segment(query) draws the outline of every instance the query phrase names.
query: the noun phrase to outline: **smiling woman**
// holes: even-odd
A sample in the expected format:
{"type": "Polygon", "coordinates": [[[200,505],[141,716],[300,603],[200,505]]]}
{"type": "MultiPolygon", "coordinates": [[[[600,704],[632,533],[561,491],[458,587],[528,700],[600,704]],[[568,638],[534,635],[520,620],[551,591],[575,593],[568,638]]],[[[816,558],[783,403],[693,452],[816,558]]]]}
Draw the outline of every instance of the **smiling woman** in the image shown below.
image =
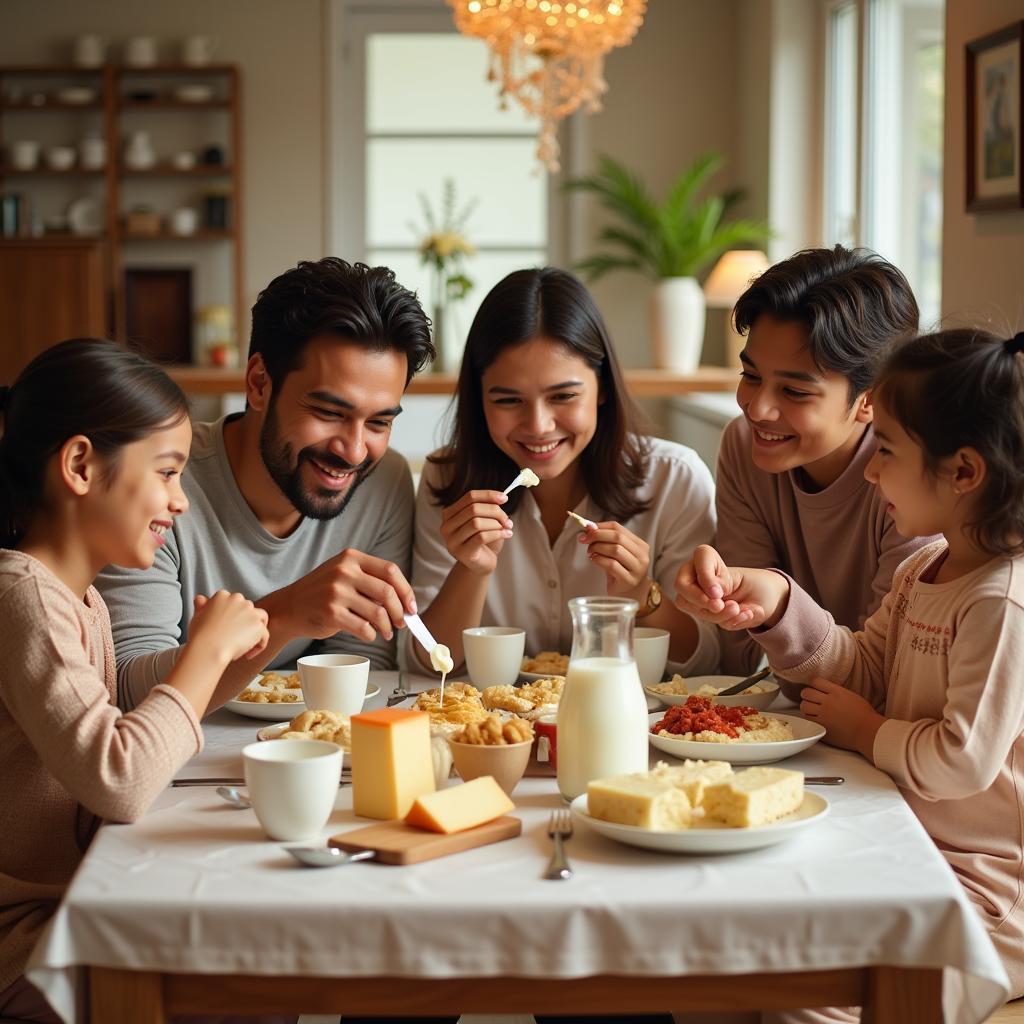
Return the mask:
{"type": "Polygon", "coordinates": [[[671,657],[693,671],[713,669],[718,657],[714,632],[660,599],[661,589],[671,584],[674,567],[714,532],[711,474],[691,449],[646,435],[628,394],[605,324],[587,289],[572,275],[554,268],[515,271],[487,294],[470,329],[459,377],[454,423],[449,443],[428,459],[417,498],[413,583],[423,618],[461,661],[461,630],[480,625],[514,625],[525,629],[528,655],[543,649],[569,650],[572,633],[566,602],[577,595],[605,593],[637,599],[645,623],[671,632],[671,657]],[[504,494],[501,488],[522,469],[536,474],[538,485],[504,494]],[[566,509],[594,522],[581,531],[566,509]]]}

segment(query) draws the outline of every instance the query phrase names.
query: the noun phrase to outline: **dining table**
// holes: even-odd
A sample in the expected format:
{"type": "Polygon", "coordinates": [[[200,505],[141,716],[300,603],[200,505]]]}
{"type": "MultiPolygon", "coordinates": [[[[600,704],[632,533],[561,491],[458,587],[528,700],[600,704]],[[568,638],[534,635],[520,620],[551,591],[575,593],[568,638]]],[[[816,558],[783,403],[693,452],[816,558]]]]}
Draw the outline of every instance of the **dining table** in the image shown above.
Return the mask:
{"type": "MultiPolygon", "coordinates": [[[[415,1015],[529,1013],[592,1015],[861,1005],[874,1024],[979,1023],[1006,999],[1010,984],[975,908],[892,781],[858,755],[818,743],[781,764],[808,774],[844,777],[844,784],[822,790],[829,811],[793,837],[769,847],[725,854],[656,852],[614,842],[578,819],[566,847],[574,872],[568,881],[543,877],[552,847],[547,827],[552,811],[564,805],[550,772],[527,773],[511,794],[523,829],[518,837],[422,863],[400,866],[365,861],[326,869],[303,868],[261,830],[253,811],[234,808],[211,785],[169,786],[138,821],[101,827],[29,963],[27,974],[68,1024],[163,1024],[171,1015],[286,1014],[415,1015]]],[[[204,720],[205,749],[181,770],[178,779],[241,778],[243,749],[266,723],[223,708],[204,720]]],[[[437,681],[395,672],[371,672],[381,691],[366,707],[383,707],[397,688],[416,693],[437,681]]],[[[369,824],[352,812],[352,787],[343,782],[322,839],[369,824]]]]}

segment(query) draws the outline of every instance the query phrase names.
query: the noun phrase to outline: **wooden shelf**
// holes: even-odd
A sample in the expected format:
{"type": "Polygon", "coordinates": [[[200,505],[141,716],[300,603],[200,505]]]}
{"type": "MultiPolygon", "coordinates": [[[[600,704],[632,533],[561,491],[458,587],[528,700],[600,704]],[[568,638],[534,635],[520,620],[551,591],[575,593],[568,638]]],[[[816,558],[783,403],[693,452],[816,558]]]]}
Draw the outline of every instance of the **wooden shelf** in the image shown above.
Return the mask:
{"type": "Polygon", "coordinates": [[[119,232],[118,236],[122,242],[160,242],[164,241],[183,242],[208,241],[224,241],[233,240],[235,236],[234,232],[229,230],[198,230],[190,234],[179,234],[167,231],[152,234],[119,232]]]}
{"type": "Polygon", "coordinates": [[[231,110],[231,102],[227,100],[188,101],[171,98],[164,98],[158,97],[151,100],[134,100],[126,99],[118,101],[118,109],[125,112],[136,111],[150,111],[187,110],[191,112],[207,110],[231,110]]]}
{"type": "MultiPolygon", "coordinates": [[[[702,366],[694,374],[682,374],[667,370],[649,369],[624,369],[626,385],[633,397],[660,398],[700,391],[730,391],[736,388],[738,369],[713,366],[702,366]]],[[[166,366],[165,370],[187,392],[195,394],[215,394],[240,393],[244,391],[242,370],[186,366],[166,366]]],[[[457,374],[429,373],[418,374],[410,383],[407,393],[415,395],[452,395],[456,389],[457,374]]]]}
{"type": "Polygon", "coordinates": [[[125,167],[118,170],[122,178],[196,177],[215,177],[219,176],[230,177],[234,170],[228,165],[201,165],[186,169],[178,168],[168,165],[159,165],[152,168],[144,169],[133,169],[125,167]]]}
{"type": "Polygon", "coordinates": [[[32,103],[28,101],[7,101],[0,103],[0,110],[11,112],[44,112],[51,111],[74,112],[98,112],[104,110],[104,104],[100,100],[83,103],[64,102],[57,100],[48,100],[43,103],[32,103]]]}

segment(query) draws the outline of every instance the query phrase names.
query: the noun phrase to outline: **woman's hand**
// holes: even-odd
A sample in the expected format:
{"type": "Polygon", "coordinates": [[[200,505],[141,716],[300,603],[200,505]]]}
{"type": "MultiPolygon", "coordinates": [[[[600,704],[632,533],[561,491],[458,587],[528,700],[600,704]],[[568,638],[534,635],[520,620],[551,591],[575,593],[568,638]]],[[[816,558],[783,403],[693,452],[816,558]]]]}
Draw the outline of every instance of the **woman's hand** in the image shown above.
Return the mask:
{"type": "Polygon", "coordinates": [[[728,567],[714,548],[701,544],[695,551],[693,559],[681,567],[676,578],[676,606],[693,617],[712,622],[727,630],[736,630],[775,625],[785,610],[789,594],[789,584],[785,577],[770,570],[728,567]]]}
{"type": "Polygon", "coordinates": [[[503,542],[513,536],[512,521],[499,506],[508,500],[502,492],[490,490],[473,490],[465,494],[454,504],[444,509],[440,531],[450,555],[475,575],[488,575],[494,572],[503,542]]]}
{"type": "Polygon", "coordinates": [[[864,698],[836,683],[816,676],[801,692],[800,710],[807,718],[825,727],[826,733],[825,740],[833,746],[858,751],[873,763],[873,749],[875,737],[885,718],[864,698]]]}
{"type": "Polygon", "coordinates": [[[209,597],[197,595],[194,600],[194,614],[189,626],[189,647],[194,645],[211,650],[213,659],[225,665],[243,656],[253,658],[265,648],[269,640],[268,613],[240,594],[221,590],[209,597]]]}
{"type": "Polygon", "coordinates": [[[612,596],[635,598],[643,603],[650,585],[648,574],[650,563],[650,549],[647,543],[618,523],[609,521],[595,524],[579,535],[579,543],[588,546],[588,559],[605,572],[607,581],[607,593],[612,596]]]}

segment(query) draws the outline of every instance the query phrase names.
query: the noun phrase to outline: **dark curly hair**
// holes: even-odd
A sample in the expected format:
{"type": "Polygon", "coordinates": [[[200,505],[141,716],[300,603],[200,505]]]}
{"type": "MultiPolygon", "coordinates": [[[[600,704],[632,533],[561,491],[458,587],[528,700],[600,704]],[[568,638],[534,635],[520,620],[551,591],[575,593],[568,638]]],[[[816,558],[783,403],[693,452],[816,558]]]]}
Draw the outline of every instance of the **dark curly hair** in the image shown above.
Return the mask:
{"type": "MultiPolygon", "coordinates": [[[[596,373],[603,398],[595,434],[580,456],[581,471],[589,496],[615,519],[624,522],[649,507],[635,495],[646,478],[650,444],[641,431],[642,416],[628,395],[615,351],[600,313],[587,288],[573,275],[555,267],[516,270],[494,286],[481,303],[469,331],[458,380],[453,429],[446,449],[429,460],[446,468],[443,484],[432,492],[439,505],[449,506],[471,487],[501,489],[520,469],[492,440],[485,419],[481,377],[502,351],[540,336],[560,342],[580,358],[596,373]]],[[[521,499],[523,490],[514,490],[503,509],[513,513],[521,499]]]]}
{"type": "Polygon", "coordinates": [[[798,322],[807,329],[811,356],[819,369],[838,372],[849,380],[849,405],[871,387],[880,366],[893,344],[917,333],[919,320],[919,309],[908,281],[899,269],[867,248],[848,249],[838,244],[832,249],[808,249],[776,264],[756,278],[736,303],[734,314],[737,332],[746,335],[761,315],[766,313],[780,320],[798,322]]]}
{"type": "Polygon", "coordinates": [[[105,480],[112,481],[116,476],[121,448],[163,428],[183,421],[188,415],[187,399],[181,390],[162,370],[139,355],[109,341],[88,338],[63,341],[39,354],[24,368],[11,387],[0,388],[3,428],[0,440],[0,548],[16,547],[42,505],[48,461],[68,439],[79,434],[88,437],[97,453],[105,460],[105,480]]]}
{"type": "Polygon", "coordinates": [[[955,329],[925,335],[906,343],[893,353],[880,372],[873,395],[922,447],[926,472],[937,478],[941,461],[963,447],[973,447],[986,461],[987,477],[967,528],[978,546],[993,555],[1014,555],[1024,552],[1024,356],[1013,345],[983,330],[955,329]]]}
{"type": "Polygon", "coordinates": [[[304,261],[272,280],[259,295],[253,308],[249,356],[261,355],[276,394],[286,376],[300,365],[306,344],[315,336],[333,333],[373,351],[399,351],[407,356],[406,385],[436,353],[430,339],[430,324],[415,294],[399,284],[392,269],[350,263],[334,256],[315,261],[304,261]]]}

